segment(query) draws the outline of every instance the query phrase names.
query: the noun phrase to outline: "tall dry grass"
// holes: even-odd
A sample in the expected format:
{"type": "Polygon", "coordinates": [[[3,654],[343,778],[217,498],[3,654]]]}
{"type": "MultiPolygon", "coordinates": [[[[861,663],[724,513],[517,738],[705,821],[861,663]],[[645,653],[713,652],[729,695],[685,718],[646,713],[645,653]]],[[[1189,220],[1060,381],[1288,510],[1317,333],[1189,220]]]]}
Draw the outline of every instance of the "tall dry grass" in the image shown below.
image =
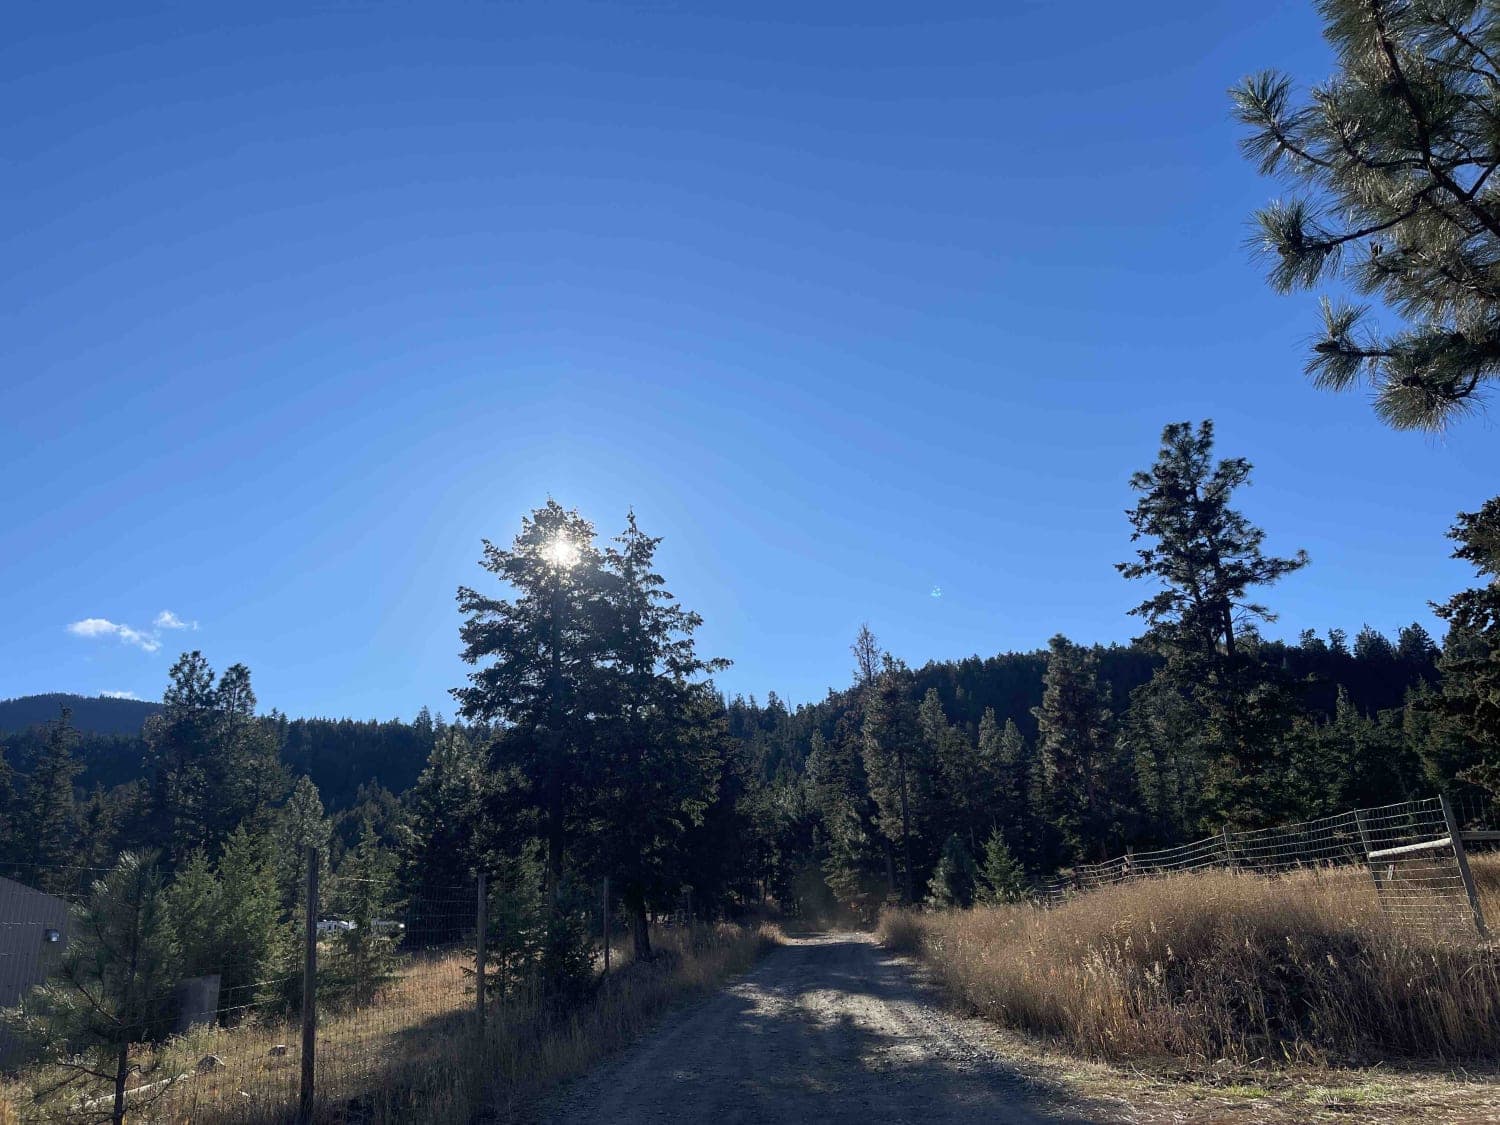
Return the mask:
{"type": "MultiPolygon", "coordinates": [[[[771,928],[702,924],[653,931],[657,960],[640,966],[622,958],[585,1004],[563,1015],[516,996],[490,1007],[484,1037],[476,1034],[471,954],[414,960],[369,1005],[353,1011],[320,1015],[317,1064],[318,1120],[369,1125],[507,1119],[553,1085],[580,1072],[642,1033],[668,1006],[749,967],[777,938],[771,928]]],[[[198,1030],[138,1056],[153,1080],[173,1079],[134,1098],[130,1120],[175,1125],[267,1125],[288,1121],[296,1108],[300,1077],[299,1026],[280,1020],[198,1030]],[[200,1074],[199,1064],[211,1057],[217,1061],[200,1074]]],[[[13,1077],[0,1090],[0,1125],[9,1120],[81,1120],[80,1105],[104,1091],[70,1087],[39,1103],[34,1094],[55,1084],[59,1071],[37,1068],[13,1077]]]]}
{"type": "MultiPolygon", "coordinates": [[[[883,916],[879,934],[890,947],[920,954],[951,996],[977,1013],[1100,1058],[1169,1057],[1194,1061],[1364,1063],[1400,1056],[1461,1060],[1494,1058],[1500,1047],[1500,951],[1460,928],[1441,933],[1403,928],[1383,914],[1364,871],[1305,872],[1275,880],[1217,870],[1120,885],[1083,894],[1054,909],[1014,906],[941,913],[891,913],[883,916]]],[[[1489,916],[1500,927],[1500,857],[1474,860],[1489,916]]]]}

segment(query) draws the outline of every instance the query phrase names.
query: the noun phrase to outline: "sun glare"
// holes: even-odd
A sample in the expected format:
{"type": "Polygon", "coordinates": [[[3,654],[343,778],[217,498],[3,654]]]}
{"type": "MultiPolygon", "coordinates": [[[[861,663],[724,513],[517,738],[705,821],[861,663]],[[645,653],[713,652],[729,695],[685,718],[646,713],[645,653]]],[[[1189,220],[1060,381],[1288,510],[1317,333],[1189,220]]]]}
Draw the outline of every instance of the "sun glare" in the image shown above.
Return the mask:
{"type": "Polygon", "coordinates": [[[580,553],[578,544],[566,536],[557,535],[542,549],[542,556],[551,565],[560,569],[570,568],[577,563],[580,553]]]}

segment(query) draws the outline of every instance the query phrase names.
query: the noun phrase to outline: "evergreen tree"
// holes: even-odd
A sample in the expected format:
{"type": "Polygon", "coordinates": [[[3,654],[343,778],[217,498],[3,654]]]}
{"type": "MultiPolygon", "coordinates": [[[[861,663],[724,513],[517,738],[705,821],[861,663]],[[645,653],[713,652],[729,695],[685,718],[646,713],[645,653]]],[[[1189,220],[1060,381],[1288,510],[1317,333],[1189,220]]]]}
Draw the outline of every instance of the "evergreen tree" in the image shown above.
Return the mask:
{"type": "Polygon", "coordinates": [[[981,758],[967,733],[950,724],[936,689],[929,688],[918,710],[918,723],[924,745],[924,755],[936,771],[934,780],[938,796],[933,816],[936,821],[961,837],[971,855],[979,848],[985,830],[992,821],[996,778],[987,774],[985,758],[981,758]]]}
{"type": "Polygon", "coordinates": [[[523,731],[527,737],[503,740],[496,750],[516,755],[501,766],[514,765],[531,783],[546,842],[546,884],[553,891],[561,882],[570,817],[588,814],[579,801],[593,768],[590,717],[605,705],[598,673],[604,665],[607,649],[602,567],[592,523],[550,500],[526,518],[508,551],[486,540],[481,566],[511,588],[512,598],[492,598],[465,586],[458,592],[464,660],[475,668],[467,686],[453,691],[467,719],[502,722],[523,731]]]}
{"type": "MultiPolygon", "coordinates": [[[[342,858],[335,873],[330,901],[338,917],[351,925],[335,935],[334,950],[320,979],[320,991],[326,983],[327,995],[354,1006],[369,1004],[381,986],[393,979],[397,948],[405,924],[399,921],[398,858],[382,845],[373,822],[363,820],[357,845],[342,858]]],[[[458,899],[467,905],[467,894],[458,899]]]]}
{"type": "Polygon", "coordinates": [[[1134,690],[1120,729],[1119,742],[1121,753],[1133,762],[1139,788],[1143,825],[1150,839],[1163,844],[1187,840],[1203,831],[1205,786],[1209,770],[1210,749],[1204,738],[1201,713],[1170,675],[1159,675],[1134,690]]]}
{"type": "Polygon", "coordinates": [[[163,710],[149,719],[143,731],[147,746],[146,767],[152,802],[153,841],[175,864],[198,850],[211,850],[215,842],[207,826],[215,817],[209,769],[216,715],[214,684],[215,676],[201,652],[184,653],[170,670],[170,683],[163,696],[163,710]]]}
{"type": "MultiPolygon", "coordinates": [[[[147,1077],[131,1054],[131,1045],[161,1039],[170,1030],[172,986],[176,977],[177,950],[161,879],[155,868],[140,856],[126,852],[108,874],[95,883],[87,899],[76,908],[61,968],[22,1003],[21,1027],[59,1068],[108,1083],[113,1095],[106,1113],[113,1125],[122,1125],[126,1119],[126,1088],[132,1073],[147,1077]]],[[[150,1095],[130,1099],[131,1116],[148,1112],[150,1095]]]]}
{"type": "Polygon", "coordinates": [[[899,850],[902,861],[902,900],[909,905],[915,902],[914,846],[921,816],[921,797],[932,777],[929,762],[925,759],[916,708],[911,697],[911,675],[905,665],[885,654],[881,672],[867,692],[863,727],[863,757],[871,795],[879,812],[875,823],[883,837],[899,850]]]}
{"type": "Polygon", "coordinates": [[[238,663],[227,670],[216,686],[214,673],[200,651],[183,654],[172,668],[161,711],[149,719],[144,730],[155,842],[175,865],[200,848],[214,855],[237,825],[262,825],[273,803],[284,792],[284,777],[274,736],[254,715],[255,700],[248,669],[238,663]]]}
{"type": "Polygon", "coordinates": [[[699,677],[727,668],[727,660],[699,658],[692,638],[702,618],[677,603],[654,568],[659,540],[641,532],[631,511],[626,527],[604,554],[604,605],[610,668],[608,705],[600,723],[601,767],[591,782],[601,790],[602,814],[593,838],[602,872],[612,874],[630,918],[635,955],[645,961],[651,954],[646,908],[649,899],[660,901],[673,891],[686,861],[682,845],[713,803],[724,767],[725,735],[719,703],[699,677]]]}
{"type": "Polygon", "coordinates": [[[1423,671],[1434,668],[1442,652],[1421,623],[1414,622],[1399,630],[1396,650],[1397,658],[1404,663],[1423,671]]]}
{"type": "Polygon", "coordinates": [[[452,896],[460,886],[468,884],[484,864],[483,857],[491,851],[486,815],[490,789],[486,753],[472,744],[461,728],[449,727],[437,735],[426,766],[411,792],[406,795],[407,816],[401,826],[402,880],[412,902],[411,925],[422,943],[453,941],[463,929],[450,910],[426,906],[452,896]]]}
{"type": "Polygon", "coordinates": [[[1452,556],[1471,563],[1487,584],[1457,593],[1435,610],[1450,626],[1441,663],[1444,684],[1437,705],[1453,733],[1473,748],[1467,756],[1472,762],[1461,774],[1462,779],[1485,787],[1493,794],[1500,795],[1500,497],[1487,501],[1478,512],[1460,514],[1448,536],[1459,544],[1452,556]]]}
{"type": "Polygon", "coordinates": [[[862,722],[855,713],[841,715],[833,738],[825,739],[820,731],[814,731],[806,769],[813,802],[819,813],[823,851],[822,872],[830,890],[841,905],[862,915],[870,915],[882,896],[876,887],[883,885],[887,894],[896,894],[888,844],[883,848],[874,822],[878,812],[870,793],[863,754],[862,722]]]}
{"type": "Polygon", "coordinates": [[[306,896],[307,848],[317,848],[320,870],[320,888],[328,887],[332,861],[330,853],[331,830],[318,789],[310,778],[302,777],[296,782],[286,803],[271,814],[270,835],[283,914],[297,922],[306,916],[306,896]]]}
{"type": "Polygon", "coordinates": [[[287,794],[287,780],[279,754],[279,747],[272,730],[255,715],[256,700],[248,668],[240,663],[225,669],[214,695],[216,718],[210,774],[216,815],[210,828],[220,843],[240,825],[253,830],[264,829],[271,808],[287,794]]]}
{"type": "Polygon", "coordinates": [[[1213,461],[1213,424],[1205,420],[1196,430],[1187,422],[1167,425],[1155,465],[1131,477],[1138,504],[1127,512],[1138,548],[1135,561],[1117,564],[1123,577],[1153,580],[1160,589],[1130,612],[1148,622],[1146,638],[1165,658],[1160,691],[1176,690],[1198,710],[1211,762],[1206,806],[1221,815],[1272,816],[1264,801],[1273,786],[1280,727],[1296,709],[1283,683],[1242,641],[1249,625],[1276,619],[1266,606],[1252,599],[1253,592],[1307,565],[1305,551],[1287,559],[1263,554],[1264,533],[1230,505],[1235,490],[1250,479],[1251,465],[1242,458],[1213,461]]]}
{"type": "Polygon", "coordinates": [[[1109,704],[1109,688],[1098,681],[1096,654],[1058,634],[1050,642],[1042,705],[1036,709],[1041,787],[1050,826],[1058,833],[1066,859],[1104,858],[1119,840],[1119,817],[1124,807],[1122,771],[1114,751],[1113,718],[1109,704]]]}
{"type": "Polygon", "coordinates": [[[24,862],[32,866],[26,874],[38,888],[51,893],[68,894],[79,887],[79,819],[73,783],[82,769],[71,753],[75,737],[68,708],[62,708],[58,719],[48,726],[44,747],[29,776],[24,790],[19,826],[21,831],[20,850],[24,862]]]}
{"type": "Polygon", "coordinates": [[[946,840],[937,864],[928,886],[928,902],[938,908],[967,908],[973,904],[979,879],[979,873],[971,854],[958,834],[952,834],[946,840]]]}
{"type": "Polygon", "coordinates": [[[1014,857],[1002,832],[997,828],[986,841],[983,861],[979,871],[979,883],[978,896],[982,901],[992,904],[1001,904],[1023,902],[1028,897],[1029,887],[1024,870],[1014,857]]]}
{"type": "Polygon", "coordinates": [[[291,964],[301,949],[294,948],[301,917],[282,925],[282,909],[271,839],[239,828],[227,840],[217,866],[199,849],[186,858],[165,890],[168,916],[179,952],[179,970],[182,977],[220,976],[220,1005],[234,1012],[278,991],[268,983],[291,964]]]}
{"type": "Polygon", "coordinates": [[[982,714],[978,728],[976,749],[984,782],[986,817],[982,818],[987,835],[999,830],[1012,848],[1020,849],[1032,843],[1027,827],[1030,815],[1027,799],[1031,769],[1028,747],[1014,720],[1008,716],[1001,726],[992,707],[987,707],[982,714]]]}
{"type": "Polygon", "coordinates": [[[15,785],[15,774],[8,759],[10,749],[4,743],[0,743],[0,864],[13,863],[23,858],[18,821],[19,810],[15,785]]]}
{"type": "Polygon", "coordinates": [[[1297,105],[1287,76],[1268,71],[1247,78],[1233,92],[1237,115],[1250,131],[1242,146],[1265,174],[1280,174],[1306,194],[1268,206],[1256,216],[1273,287],[1283,292],[1310,287],[1336,276],[1362,294],[1375,296],[1407,322],[1403,329],[1384,331],[1370,325],[1368,306],[1323,301],[1324,332],[1306,365],[1317,386],[1347,389],[1369,374],[1378,416],[1396,428],[1437,429],[1471,409],[1500,371],[1500,283],[1492,266],[1500,255],[1500,191],[1489,175],[1500,161],[1500,135],[1494,126],[1500,101],[1500,8],[1468,0],[1322,0],[1319,6],[1338,61],[1338,72],[1297,105]]]}
{"type": "Polygon", "coordinates": [[[217,916],[219,961],[212,971],[221,975],[221,1001],[238,1010],[270,994],[272,986],[266,984],[301,953],[295,941],[302,918],[292,918],[284,925],[273,838],[265,833],[252,833],[241,825],[226,839],[217,866],[217,880],[223,902],[217,916]]]}
{"type": "Polygon", "coordinates": [[[164,890],[165,906],[179,954],[179,967],[185,977],[196,977],[218,972],[221,959],[220,940],[224,896],[212,863],[201,847],[185,858],[164,890]]]}

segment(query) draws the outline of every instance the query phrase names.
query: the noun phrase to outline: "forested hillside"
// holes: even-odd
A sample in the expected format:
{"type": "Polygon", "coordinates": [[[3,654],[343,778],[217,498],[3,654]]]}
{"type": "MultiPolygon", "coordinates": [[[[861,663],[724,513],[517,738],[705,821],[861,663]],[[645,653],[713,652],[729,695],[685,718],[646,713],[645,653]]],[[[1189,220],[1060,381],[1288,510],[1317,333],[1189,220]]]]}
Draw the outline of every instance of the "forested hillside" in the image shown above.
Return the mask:
{"type": "Polygon", "coordinates": [[[90,697],[66,693],[48,693],[0,700],[0,732],[16,732],[52,721],[63,706],[69,709],[74,727],[81,733],[113,735],[137,735],[148,717],[160,709],[160,703],[115,697],[90,697]]]}

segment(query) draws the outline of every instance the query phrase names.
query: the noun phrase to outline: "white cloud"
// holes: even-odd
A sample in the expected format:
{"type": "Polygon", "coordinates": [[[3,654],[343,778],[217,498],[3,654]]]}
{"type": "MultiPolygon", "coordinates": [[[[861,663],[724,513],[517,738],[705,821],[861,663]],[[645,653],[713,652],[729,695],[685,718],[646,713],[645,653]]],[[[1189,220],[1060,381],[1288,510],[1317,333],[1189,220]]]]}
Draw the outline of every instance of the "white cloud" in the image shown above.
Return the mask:
{"type": "Polygon", "coordinates": [[[189,630],[196,631],[200,627],[197,621],[185,621],[173,612],[169,610],[162,610],[153,621],[154,627],[158,629],[189,630]]]}
{"type": "Polygon", "coordinates": [[[137,700],[140,698],[132,691],[127,690],[119,691],[114,691],[106,690],[99,693],[100,697],[108,699],[137,700]]]}
{"type": "Polygon", "coordinates": [[[115,634],[119,627],[112,622],[101,618],[86,618],[68,625],[67,630],[74,635],[84,637],[93,637],[115,634]]]}
{"type": "Polygon", "coordinates": [[[67,631],[76,636],[87,638],[96,638],[115,636],[123,643],[134,645],[149,653],[158,651],[162,645],[157,634],[144,632],[123,624],[119,624],[103,618],[86,618],[67,625],[67,631]]]}

